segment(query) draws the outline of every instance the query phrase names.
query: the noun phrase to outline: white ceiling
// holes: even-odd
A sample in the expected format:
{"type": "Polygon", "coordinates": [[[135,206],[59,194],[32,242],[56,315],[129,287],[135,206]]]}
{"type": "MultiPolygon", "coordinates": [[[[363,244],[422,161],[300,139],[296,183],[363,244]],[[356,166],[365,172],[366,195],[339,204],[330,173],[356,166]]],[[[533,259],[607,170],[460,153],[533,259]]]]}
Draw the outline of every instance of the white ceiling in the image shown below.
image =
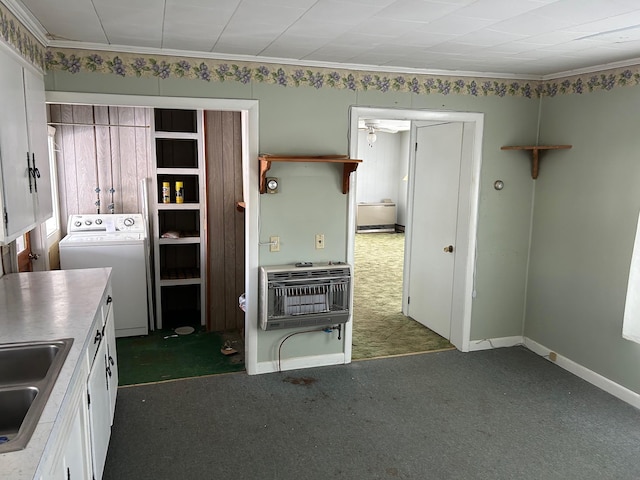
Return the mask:
{"type": "Polygon", "coordinates": [[[275,61],[320,66],[326,63],[341,64],[349,68],[371,68],[402,72],[416,68],[423,73],[449,71],[464,73],[488,73],[525,78],[549,78],[561,73],[592,68],[614,62],[631,63],[640,56],[640,0],[1,0],[14,10],[24,10],[18,17],[30,19],[40,30],[38,37],[47,39],[50,46],[118,50],[120,46],[139,53],[169,53],[257,61],[275,61]]]}

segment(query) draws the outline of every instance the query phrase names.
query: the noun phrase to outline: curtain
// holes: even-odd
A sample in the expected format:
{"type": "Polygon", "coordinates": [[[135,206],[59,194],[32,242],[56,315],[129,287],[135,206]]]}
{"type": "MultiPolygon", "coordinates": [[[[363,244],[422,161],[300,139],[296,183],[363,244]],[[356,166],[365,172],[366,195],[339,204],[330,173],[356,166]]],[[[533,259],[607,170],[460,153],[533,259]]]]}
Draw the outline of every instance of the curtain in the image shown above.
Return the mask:
{"type": "Polygon", "coordinates": [[[627,291],[626,299],[623,322],[623,337],[634,342],[640,343],[640,216],[638,222],[631,263],[627,291]]]}

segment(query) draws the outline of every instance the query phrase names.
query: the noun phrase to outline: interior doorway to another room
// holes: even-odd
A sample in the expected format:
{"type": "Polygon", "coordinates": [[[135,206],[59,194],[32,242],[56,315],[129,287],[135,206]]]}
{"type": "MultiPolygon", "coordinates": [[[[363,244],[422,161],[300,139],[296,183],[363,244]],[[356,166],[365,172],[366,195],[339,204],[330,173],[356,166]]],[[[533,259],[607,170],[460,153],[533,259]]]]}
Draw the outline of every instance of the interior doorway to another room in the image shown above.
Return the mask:
{"type": "Polygon", "coordinates": [[[358,135],[358,157],[364,161],[358,168],[358,183],[356,191],[356,224],[354,270],[353,358],[358,359],[403,354],[452,348],[448,341],[404,314],[403,309],[403,298],[405,250],[405,227],[407,223],[407,196],[411,124],[410,120],[360,119],[358,135]]]}
{"type": "Polygon", "coordinates": [[[364,160],[357,173],[351,200],[350,216],[353,227],[352,237],[348,243],[348,259],[354,266],[356,279],[353,324],[347,326],[347,343],[352,342],[352,358],[386,355],[385,349],[396,341],[403,343],[391,318],[381,319],[381,335],[362,352],[362,338],[358,315],[370,302],[364,299],[358,285],[373,289],[375,299],[400,295],[401,306],[396,307],[390,297],[386,304],[407,323],[442,340],[443,344],[429,345],[422,339],[418,348],[399,353],[437,349],[449,345],[445,338],[462,351],[468,350],[471,313],[471,298],[475,252],[475,237],[483,114],[353,107],[351,113],[351,131],[350,156],[364,160]],[[370,208],[369,203],[382,209],[394,203],[396,211],[396,221],[390,233],[374,233],[379,237],[406,235],[404,241],[395,242],[397,251],[403,247],[400,279],[381,263],[390,260],[390,245],[380,247],[383,253],[376,253],[379,266],[363,279],[358,277],[363,255],[361,244],[373,243],[361,241],[363,227],[376,232],[376,226],[363,226],[361,210],[370,208]],[[453,217],[454,230],[446,245],[433,252],[422,252],[421,245],[425,239],[424,228],[430,229],[428,236],[442,242],[436,233],[442,220],[437,218],[438,202],[445,202],[453,208],[446,216],[453,217]],[[448,125],[461,135],[440,143],[451,146],[444,158],[440,151],[415,148],[419,139],[423,143],[428,139],[426,133],[440,135],[444,134],[424,127],[448,125]],[[438,255],[447,257],[451,280],[446,293],[436,292],[429,277],[431,270],[418,268],[426,263],[433,265],[438,255]],[[425,294],[425,289],[430,289],[427,296],[441,296],[450,298],[446,329],[435,329],[433,319],[443,312],[427,308],[415,300],[425,294]],[[422,197],[427,188],[432,195],[444,195],[438,188],[442,175],[449,175],[446,197],[434,200],[422,197]],[[424,325],[438,331],[442,336],[435,335],[404,315],[416,318],[424,325]],[[372,287],[366,287],[367,281],[376,274],[381,274],[372,287]],[[381,139],[380,153],[370,155],[381,139]],[[428,176],[437,180],[429,187],[428,176]],[[457,168],[449,169],[451,162],[458,164],[457,168]],[[433,209],[425,208],[426,201],[433,209]],[[379,355],[375,355],[376,342],[379,355]],[[411,307],[411,295],[415,301],[411,307]]]}

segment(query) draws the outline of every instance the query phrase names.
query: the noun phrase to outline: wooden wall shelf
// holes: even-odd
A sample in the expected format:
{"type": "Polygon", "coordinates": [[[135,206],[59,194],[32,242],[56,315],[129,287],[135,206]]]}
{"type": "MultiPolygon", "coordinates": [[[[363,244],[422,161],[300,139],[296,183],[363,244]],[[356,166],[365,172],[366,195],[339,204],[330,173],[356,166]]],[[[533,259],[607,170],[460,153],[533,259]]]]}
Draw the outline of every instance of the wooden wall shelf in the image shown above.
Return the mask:
{"type": "Polygon", "coordinates": [[[541,146],[504,146],[500,148],[503,150],[527,150],[532,152],[532,178],[537,180],[539,172],[539,166],[540,152],[542,151],[553,150],[568,149],[572,148],[572,145],[545,145],[541,146]]]}
{"type": "Polygon", "coordinates": [[[362,161],[361,159],[352,159],[342,155],[310,156],[286,156],[262,155],[258,157],[260,162],[260,193],[266,193],[266,173],[270,168],[272,162],[300,162],[323,163],[339,163],[343,164],[343,176],[342,189],[343,195],[349,192],[349,181],[350,175],[362,161]]]}

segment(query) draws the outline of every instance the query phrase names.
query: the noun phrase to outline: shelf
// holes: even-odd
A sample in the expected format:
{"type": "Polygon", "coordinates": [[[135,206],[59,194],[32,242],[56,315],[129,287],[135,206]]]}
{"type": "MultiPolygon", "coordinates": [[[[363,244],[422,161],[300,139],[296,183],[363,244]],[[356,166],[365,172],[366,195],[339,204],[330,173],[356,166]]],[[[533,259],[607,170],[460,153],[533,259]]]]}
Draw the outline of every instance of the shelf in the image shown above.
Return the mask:
{"type": "Polygon", "coordinates": [[[200,236],[193,236],[186,236],[178,238],[162,238],[162,237],[158,239],[158,245],[185,244],[200,244],[200,236]]]}
{"type": "Polygon", "coordinates": [[[153,184],[153,196],[155,200],[152,204],[154,219],[153,225],[156,319],[156,328],[172,328],[185,322],[185,315],[190,316],[195,324],[206,325],[206,310],[205,306],[207,275],[205,192],[206,181],[204,163],[204,116],[201,110],[155,109],[152,128],[153,184]],[[183,203],[176,203],[176,182],[183,182],[183,203]],[[163,203],[163,185],[167,181],[170,187],[170,203],[163,203]],[[162,233],[174,232],[178,238],[162,238],[162,233]]]}
{"type": "Polygon", "coordinates": [[[184,203],[159,203],[157,207],[159,211],[160,210],[199,210],[201,207],[200,203],[192,202],[186,202],[184,203]]]}
{"type": "Polygon", "coordinates": [[[199,136],[199,133],[183,132],[175,132],[155,131],[155,138],[157,139],[192,140],[198,140],[199,136]]]}
{"type": "Polygon", "coordinates": [[[161,279],[159,283],[159,287],[181,286],[188,285],[202,285],[202,282],[200,278],[186,278],[184,279],[161,279]]]}
{"type": "Polygon", "coordinates": [[[266,173],[270,168],[272,162],[298,162],[321,163],[339,163],[343,164],[343,174],[342,191],[344,195],[349,192],[349,178],[351,173],[356,170],[358,164],[363,161],[360,159],[353,159],[340,155],[314,156],[284,156],[262,155],[258,157],[260,162],[260,193],[266,193],[266,173]]]}
{"type": "Polygon", "coordinates": [[[173,168],[167,167],[169,168],[156,168],[156,175],[170,175],[174,176],[185,175],[190,175],[197,176],[200,172],[199,168],[194,167],[184,168],[173,168]]]}
{"type": "Polygon", "coordinates": [[[537,180],[539,172],[539,168],[540,152],[542,151],[553,150],[568,149],[572,148],[572,145],[548,145],[544,146],[505,146],[501,147],[501,150],[524,150],[532,152],[532,178],[537,180]]]}

